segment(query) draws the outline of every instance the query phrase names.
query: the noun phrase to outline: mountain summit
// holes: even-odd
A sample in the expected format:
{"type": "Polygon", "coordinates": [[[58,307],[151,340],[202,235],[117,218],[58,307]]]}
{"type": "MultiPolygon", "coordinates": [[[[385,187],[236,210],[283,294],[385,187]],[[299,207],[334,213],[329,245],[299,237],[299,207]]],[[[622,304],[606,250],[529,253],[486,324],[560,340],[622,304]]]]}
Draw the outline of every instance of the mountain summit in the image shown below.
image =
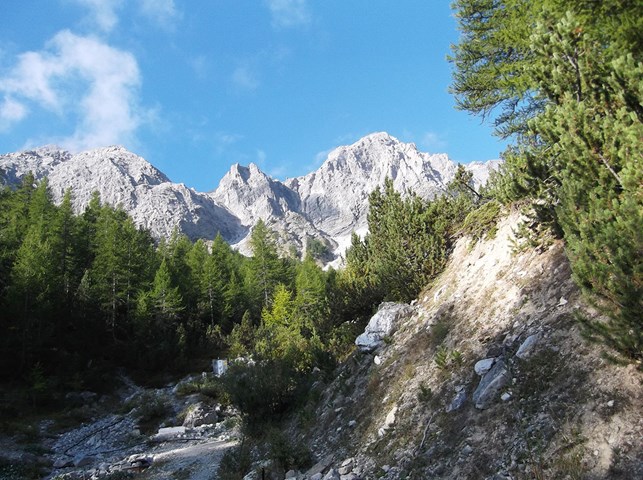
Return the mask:
{"type": "MultiPolygon", "coordinates": [[[[48,177],[54,201],[60,201],[67,187],[72,189],[75,209],[79,211],[85,208],[95,190],[105,203],[122,206],[140,226],[150,229],[156,237],[169,236],[176,227],[190,237],[212,239],[217,233],[246,253],[249,231],[260,218],[279,234],[281,243],[295,246],[300,251],[304,251],[309,239],[321,240],[336,256],[342,254],[349,242],[351,231],[365,232],[367,227],[368,195],[389,176],[398,190],[411,189],[424,198],[430,198],[440,193],[455,174],[457,166],[446,154],[421,153],[413,143],[404,143],[384,132],[370,134],[351,145],[335,148],[317,170],[306,175],[281,182],[268,176],[254,164],[247,166],[233,165],[213,192],[203,193],[171,181],[161,172],[144,159],[116,145],[72,154],[53,145],[0,156],[0,178],[4,183],[15,184],[30,170],[38,178],[48,177]]],[[[496,168],[498,161],[468,164],[467,168],[472,171],[476,185],[484,183],[492,169],[496,168]]]]}

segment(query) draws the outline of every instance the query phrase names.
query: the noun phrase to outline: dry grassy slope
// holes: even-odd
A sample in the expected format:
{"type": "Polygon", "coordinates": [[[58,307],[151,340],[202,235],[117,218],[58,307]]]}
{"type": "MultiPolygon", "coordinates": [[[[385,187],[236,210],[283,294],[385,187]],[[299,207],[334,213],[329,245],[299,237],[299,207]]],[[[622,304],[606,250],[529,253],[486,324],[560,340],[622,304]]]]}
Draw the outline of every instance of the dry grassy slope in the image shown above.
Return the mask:
{"type": "Polygon", "coordinates": [[[586,343],[574,318],[576,312],[590,316],[597,315],[586,304],[570,278],[570,270],[560,241],[541,252],[528,248],[514,254],[516,243],[514,232],[521,216],[514,211],[499,222],[496,236],[473,245],[469,239],[459,240],[445,273],[416,300],[414,313],[403,321],[387,343],[373,354],[356,353],[340,367],[336,380],[319,392],[317,407],[297,419],[302,435],[319,458],[332,452],[336,468],[348,457],[356,457],[354,472],[365,478],[531,479],[576,478],[643,478],[642,374],[633,366],[617,366],[602,359],[599,346],[586,343]],[[476,409],[470,397],[481,379],[472,368],[478,360],[498,356],[505,358],[510,370],[510,382],[496,394],[494,403],[486,410],[476,409]],[[524,360],[514,356],[523,341],[535,332],[541,335],[530,357],[524,360]],[[447,412],[446,408],[461,389],[467,393],[466,403],[459,410],[447,412]],[[448,353],[445,367],[440,369],[436,362],[436,352],[448,353]],[[378,432],[393,416],[396,420],[382,436],[378,432]],[[501,400],[502,393],[511,393],[510,400],[501,400]]]}

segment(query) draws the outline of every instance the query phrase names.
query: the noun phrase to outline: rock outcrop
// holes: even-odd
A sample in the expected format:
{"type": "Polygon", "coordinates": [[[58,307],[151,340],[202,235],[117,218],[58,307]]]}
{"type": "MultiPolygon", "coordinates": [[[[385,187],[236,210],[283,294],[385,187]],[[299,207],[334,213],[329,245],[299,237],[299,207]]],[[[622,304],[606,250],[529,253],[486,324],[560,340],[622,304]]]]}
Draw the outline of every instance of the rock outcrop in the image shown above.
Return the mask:
{"type": "Polygon", "coordinates": [[[380,305],[378,311],[370,320],[364,332],[356,338],[355,343],[361,352],[371,352],[384,343],[387,337],[395,332],[398,326],[399,320],[413,311],[409,305],[388,302],[380,305]]]}

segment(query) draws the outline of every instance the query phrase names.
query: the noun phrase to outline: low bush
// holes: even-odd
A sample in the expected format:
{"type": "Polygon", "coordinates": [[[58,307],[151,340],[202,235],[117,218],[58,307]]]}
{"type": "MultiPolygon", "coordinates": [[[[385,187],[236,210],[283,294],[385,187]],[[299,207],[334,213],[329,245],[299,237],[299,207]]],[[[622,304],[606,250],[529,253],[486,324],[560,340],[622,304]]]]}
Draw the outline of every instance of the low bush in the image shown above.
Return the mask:
{"type": "Polygon", "coordinates": [[[238,408],[245,416],[249,427],[257,426],[267,419],[278,417],[304,401],[308,387],[307,375],[303,372],[297,370],[293,364],[284,359],[277,358],[259,361],[255,363],[233,363],[222,378],[222,385],[232,404],[238,408]]]}

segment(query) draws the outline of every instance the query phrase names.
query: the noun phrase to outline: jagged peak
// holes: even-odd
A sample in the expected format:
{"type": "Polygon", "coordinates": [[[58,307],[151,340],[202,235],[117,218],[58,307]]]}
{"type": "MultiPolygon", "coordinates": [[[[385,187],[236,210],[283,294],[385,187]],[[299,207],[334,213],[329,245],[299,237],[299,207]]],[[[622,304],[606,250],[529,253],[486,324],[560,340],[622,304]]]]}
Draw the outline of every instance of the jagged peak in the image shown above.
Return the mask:
{"type": "Polygon", "coordinates": [[[395,137],[384,131],[374,132],[367,135],[359,139],[355,144],[363,143],[368,142],[376,142],[374,141],[385,143],[403,143],[395,137]]]}
{"type": "Polygon", "coordinates": [[[58,157],[67,158],[71,157],[71,153],[64,148],[58,145],[54,144],[47,144],[40,146],[30,148],[17,152],[17,155],[35,155],[39,157],[58,157]]]}
{"type": "Polygon", "coordinates": [[[67,153],[69,151],[64,148],[56,144],[47,144],[35,148],[30,150],[39,153],[61,152],[63,152],[67,153]]]}
{"type": "Polygon", "coordinates": [[[246,184],[252,180],[250,179],[260,179],[266,181],[272,181],[272,179],[259,168],[255,163],[250,163],[247,167],[238,163],[234,163],[231,167],[227,174],[221,179],[220,185],[225,184],[229,181],[235,179],[240,179],[246,184]]]}

